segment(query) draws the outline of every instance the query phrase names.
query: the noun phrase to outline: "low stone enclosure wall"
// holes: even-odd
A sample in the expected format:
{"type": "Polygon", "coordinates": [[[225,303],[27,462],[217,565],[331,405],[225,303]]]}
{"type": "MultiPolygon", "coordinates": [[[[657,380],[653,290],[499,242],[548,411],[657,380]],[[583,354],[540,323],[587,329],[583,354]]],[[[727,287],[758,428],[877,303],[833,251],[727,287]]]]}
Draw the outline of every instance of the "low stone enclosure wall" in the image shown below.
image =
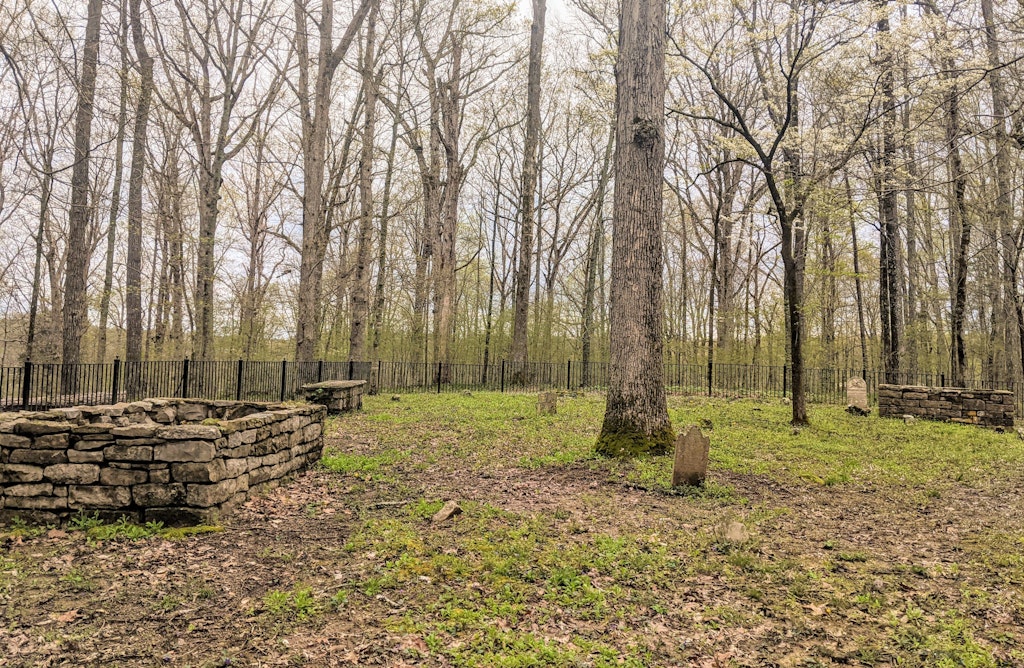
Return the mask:
{"type": "Polygon", "coordinates": [[[115,405],[0,414],[0,520],[16,517],[41,522],[59,522],[81,512],[113,518],[125,515],[138,521],[157,521],[172,525],[212,522],[245,500],[254,489],[270,485],[318,460],[322,454],[325,407],[317,405],[295,405],[174,399],[152,399],[115,405]]]}
{"type": "Polygon", "coordinates": [[[362,398],[368,382],[364,380],[333,380],[303,385],[302,389],[307,402],[324,405],[330,414],[342,413],[362,409],[362,398]]]}
{"type": "Polygon", "coordinates": [[[972,390],[960,388],[947,388],[880,384],[878,391],[879,414],[883,417],[900,417],[907,415],[930,420],[945,421],[991,427],[1013,427],[1015,413],[1013,392],[1002,390],[972,390]]]}

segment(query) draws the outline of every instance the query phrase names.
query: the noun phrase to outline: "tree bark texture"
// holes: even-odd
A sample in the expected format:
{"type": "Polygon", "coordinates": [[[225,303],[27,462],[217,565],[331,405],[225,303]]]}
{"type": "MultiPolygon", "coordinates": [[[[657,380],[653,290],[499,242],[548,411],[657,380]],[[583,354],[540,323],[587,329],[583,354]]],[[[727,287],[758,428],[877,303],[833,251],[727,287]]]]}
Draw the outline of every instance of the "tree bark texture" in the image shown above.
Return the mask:
{"type": "Polygon", "coordinates": [[[303,178],[302,213],[302,246],[300,264],[299,288],[296,307],[296,361],[312,361],[316,355],[319,342],[323,272],[329,234],[326,222],[324,184],[331,87],[334,75],[375,0],[362,0],[338,45],[333,44],[333,14],[334,0],[323,0],[319,28],[319,49],[315,71],[313,71],[306,36],[306,4],[301,0],[295,0],[294,8],[297,27],[296,38],[299,72],[298,92],[302,129],[301,135],[303,178]]]}
{"type": "MultiPolygon", "coordinates": [[[[875,177],[879,203],[880,222],[879,269],[879,303],[881,322],[882,365],[887,383],[897,383],[900,367],[901,311],[899,283],[902,272],[898,271],[898,235],[897,186],[894,166],[897,147],[895,141],[896,113],[894,86],[894,60],[890,42],[890,31],[888,17],[884,16],[878,20],[876,29],[878,44],[883,107],[881,120],[882,138],[881,154],[875,177]]],[[[887,0],[882,0],[881,7],[887,7],[887,0]]]]}
{"type": "Polygon", "coordinates": [[[141,271],[142,243],[143,191],[147,147],[148,123],[154,83],[153,60],[146,47],[141,14],[141,0],[130,0],[131,30],[134,47],[138,61],[140,74],[139,93],[133,129],[132,159],[129,177],[128,208],[128,230],[126,266],[126,339],[125,360],[138,362],[142,357],[142,309],[141,300],[142,278],[141,271]]]}
{"type": "Polygon", "coordinates": [[[663,339],[663,197],[662,192],[665,162],[665,128],[664,111],[666,87],[664,66],[665,4],[660,0],[624,0],[621,5],[618,60],[616,68],[616,121],[615,178],[610,303],[610,369],[606,411],[596,451],[609,457],[667,453],[675,438],[667,412],[664,378],[663,339]]]}
{"type": "Polygon", "coordinates": [[[538,176],[537,154],[540,130],[540,115],[541,77],[543,62],[543,45],[545,24],[546,0],[533,0],[533,18],[531,29],[527,91],[527,112],[519,211],[520,215],[520,242],[514,306],[513,335],[511,349],[511,360],[515,368],[521,368],[528,360],[528,324],[531,278],[531,251],[533,247],[534,205],[538,176]]]}
{"type": "Polygon", "coordinates": [[[372,174],[376,121],[377,93],[374,75],[376,10],[371,9],[367,25],[363,69],[364,122],[359,167],[359,185],[360,211],[356,255],[351,298],[351,317],[349,347],[349,361],[367,361],[366,334],[370,319],[369,298],[369,279],[370,249],[373,218],[373,201],[372,174]]]}
{"type": "MultiPolygon", "coordinates": [[[[82,338],[88,326],[86,290],[86,281],[90,257],[87,237],[90,220],[89,194],[90,182],[91,140],[103,0],[89,0],[84,47],[82,53],[82,68],[79,81],[74,137],[74,163],[72,171],[71,204],[69,219],[67,265],[64,284],[62,362],[66,365],[80,364],[82,338]]],[[[74,392],[77,386],[74,369],[66,367],[71,373],[64,378],[63,387],[66,392],[74,392]]]]}

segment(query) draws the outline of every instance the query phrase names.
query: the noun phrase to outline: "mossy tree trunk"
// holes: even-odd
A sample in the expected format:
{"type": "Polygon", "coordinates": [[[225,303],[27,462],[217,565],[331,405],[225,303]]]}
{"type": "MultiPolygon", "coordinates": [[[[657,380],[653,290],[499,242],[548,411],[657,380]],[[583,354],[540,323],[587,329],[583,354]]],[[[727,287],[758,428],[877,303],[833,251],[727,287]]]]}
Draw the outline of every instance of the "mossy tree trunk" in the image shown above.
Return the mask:
{"type": "Polygon", "coordinates": [[[626,456],[667,453],[674,439],[666,405],[663,358],[663,309],[662,186],[665,160],[664,113],[665,91],[664,57],[665,9],[663,0],[624,0],[621,5],[617,75],[615,182],[610,300],[610,373],[606,412],[596,451],[607,456],[626,456]]]}

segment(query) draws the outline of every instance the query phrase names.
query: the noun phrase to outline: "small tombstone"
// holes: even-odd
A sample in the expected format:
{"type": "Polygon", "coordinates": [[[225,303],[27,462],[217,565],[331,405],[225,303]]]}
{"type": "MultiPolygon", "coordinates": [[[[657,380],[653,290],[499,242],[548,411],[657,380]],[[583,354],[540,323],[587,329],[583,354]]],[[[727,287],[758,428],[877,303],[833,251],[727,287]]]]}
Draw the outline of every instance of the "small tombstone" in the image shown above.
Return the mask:
{"type": "Polygon", "coordinates": [[[702,434],[701,430],[697,426],[691,425],[685,434],[678,436],[675,442],[675,455],[672,479],[672,486],[688,485],[692,486],[701,485],[706,478],[709,455],[710,438],[702,434]]]}
{"type": "Polygon", "coordinates": [[[557,414],[557,394],[554,392],[544,392],[539,394],[537,409],[539,415],[553,415],[557,414]]]}
{"type": "Polygon", "coordinates": [[[717,525],[714,529],[714,533],[716,538],[719,542],[738,545],[746,543],[750,540],[750,535],[747,529],[742,523],[735,521],[731,521],[717,525]]]}
{"type": "Polygon", "coordinates": [[[860,378],[850,378],[847,383],[847,411],[852,414],[864,416],[870,413],[870,407],[868,402],[866,382],[860,378]]]}

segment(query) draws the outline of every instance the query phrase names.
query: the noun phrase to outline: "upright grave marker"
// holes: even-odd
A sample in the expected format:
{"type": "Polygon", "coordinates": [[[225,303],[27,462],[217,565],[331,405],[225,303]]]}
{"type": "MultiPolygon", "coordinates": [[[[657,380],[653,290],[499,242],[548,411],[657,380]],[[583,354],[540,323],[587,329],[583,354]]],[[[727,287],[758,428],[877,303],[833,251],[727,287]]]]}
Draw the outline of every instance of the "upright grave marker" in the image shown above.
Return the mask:
{"type": "Polygon", "coordinates": [[[688,485],[692,486],[701,485],[706,479],[709,456],[710,438],[703,435],[699,427],[692,424],[685,434],[678,435],[675,442],[675,456],[672,479],[672,486],[688,485]]]}
{"type": "Polygon", "coordinates": [[[554,392],[543,392],[539,394],[537,410],[539,415],[553,415],[557,414],[557,394],[554,392]]]}
{"type": "Polygon", "coordinates": [[[858,415],[867,415],[870,411],[870,406],[868,402],[867,389],[867,383],[862,379],[857,377],[848,379],[847,386],[847,412],[858,415]]]}

